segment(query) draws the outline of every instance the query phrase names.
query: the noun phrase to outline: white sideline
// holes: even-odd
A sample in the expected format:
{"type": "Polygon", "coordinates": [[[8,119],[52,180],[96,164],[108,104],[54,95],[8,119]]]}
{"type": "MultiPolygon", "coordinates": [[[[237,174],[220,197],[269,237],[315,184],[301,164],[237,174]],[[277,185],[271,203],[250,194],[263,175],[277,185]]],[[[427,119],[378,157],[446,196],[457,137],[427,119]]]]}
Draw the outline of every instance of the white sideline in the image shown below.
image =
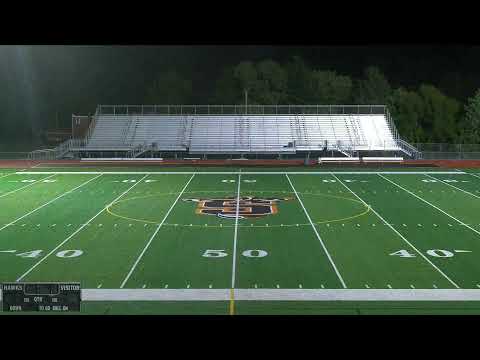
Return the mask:
{"type": "Polygon", "coordinates": [[[369,205],[358,195],[345,184],[336,176],[332,174],[333,177],[358,199],[366,206],[370,208],[382,222],[383,222],[392,230],[403,240],[412,248],[426,261],[435,269],[446,279],[453,285],[457,288],[461,288],[452,280],[441,270],[421,252],[411,243],[398,231],[388,222],[374,209],[369,205]]]}
{"type": "Polygon", "coordinates": [[[470,192],[455,186],[445,181],[434,177],[428,174],[425,174],[426,176],[441,182],[442,183],[458,190],[472,196],[480,199],[480,197],[470,192]]]}
{"type": "MultiPolygon", "coordinates": [[[[328,171],[267,171],[263,172],[253,171],[210,171],[170,171],[158,172],[149,171],[151,172],[141,171],[137,172],[121,171],[101,171],[47,171],[37,172],[17,172],[14,174],[27,174],[31,175],[38,174],[63,174],[68,175],[87,174],[95,174],[130,175],[146,174],[151,175],[190,175],[194,174],[199,175],[209,174],[216,175],[236,175],[240,174],[255,175],[267,174],[268,175],[283,175],[287,174],[298,175],[327,175],[333,172],[328,171]]],[[[466,172],[448,171],[378,171],[340,171],[332,173],[339,174],[359,175],[366,174],[370,174],[374,175],[381,174],[418,175],[427,174],[456,175],[468,174],[466,172]]]]}
{"type": "Polygon", "coordinates": [[[239,173],[238,178],[237,194],[236,207],[235,223],[234,234],[233,255],[232,264],[232,269],[231,288],[233,289],[235,288],[236,266],[237,241],[238,231],[239,206],[240,196],[241,175],[239,173]]]}
{"type": "Polygon", "coordinates": [[[163,225],[165,221],[183,193],[188,186],[195,175],[196,174],[193,174],[180,193],[172,205],[167,212],[165,216],[161,222],[157,227],[155,231],[138,257],[120,286],[120,288],[123,288],[130,277],[143,256],[157,234],[163,225]]]}
{"type": "Polygon", "coordinates": [[[443,210],[433,204],[422,198],[405,188],[380,174],[378,174],[379,176],[393,184],[403,190],[425,203],[431,206],[446,215],[474,232],[480,236],[480,232],[460,220],[449,214],[443,210]]]}
{"type": "Polygon", "coordinates": [[[237,300],[253,300],[276,301],[294,300],[295,301],[480,301],[480,289],[324,289],[320,290],[314,289],[242,289],[237,291],[237,300]]]}
{"type": "Polygon", "coordinates": [[[12,225],[16,223],[18,221],[32,214],[46,206],[63,197],[84,186],[85,185],[101,176],[102,175],[98,175],[76,187],[62,194],[42,205],[36,208],[22,216],[16,219],[0,228],[0,232],[1,231],[7,227],[12,225]]]}
{"type": "Polygon", "coordinates": [[[145,176],[135,183],[120,195],[107,205],[101,209],[98,213],[91,218],[63,241],[47,254],[36,263],[15,281],[19,282],[26,276],[58,249],[78,233],[92,221],[97,217],[107,208],[113,204],[127,193],[133,188],[140,183],[149,175],[145,175],[145,176]]]}
{"type": "MultiPolygon", "coordinates": [[[[236,289],[236,300],[253,301],[480,301],[480,289],[236,289]]],[[[83,301],[230,301],[230,289],[82,289],[81,297],[83,301]]],[[[0,289],[0,302],[2,298],[2,293],[0,289]]]]}
{"type": "MultiPolygon", "coordinates": [[[[0,198],[2,198],[16,192],[34,185],[40,182],[40,181],[48,179],[58,174],[56,173],[54,174],[53,174],[44,178],[37,180],[34,182],[30,183],[27,185],[14,190],[1,195],[0,194],[0,198]]],[[[14,173],[17,174],[25,174],[22,172],[17,172],[19,173],[14,173]]]]}
{"type": "Polygon", "coordinates": [[[347,287],[333,260],[330,255],[317,230],[310,217],[302,201],[292,183],[288,175],[289,174],[285,174],[289,183],[292,188],[294,192],[310,223],[316,235],[316,236],[320,243],[325,253],[333,268],[343,287],[343,288],[347,288],[347,287]]]}

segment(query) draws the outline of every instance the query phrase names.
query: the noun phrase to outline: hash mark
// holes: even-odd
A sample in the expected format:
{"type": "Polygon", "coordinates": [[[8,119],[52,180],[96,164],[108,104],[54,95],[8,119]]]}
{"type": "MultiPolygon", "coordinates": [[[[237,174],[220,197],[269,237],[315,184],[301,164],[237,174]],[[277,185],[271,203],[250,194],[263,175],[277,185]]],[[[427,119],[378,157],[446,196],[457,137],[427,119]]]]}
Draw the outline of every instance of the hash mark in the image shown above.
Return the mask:
{"type": "Polygon", "coordinates": [[[97,287],[98,289],[102,287],[102,284],[99,284],[97,287]]]}
{"type": "Polygon", "coordinates": [[[434,284],[433,283],[433,288],[437,289],[436,288],[438,287],[434,284]]]}
{"type": "Polygon", "coordinates": [[[168,284],[166,284],[164,288],[167,289],[168,288],[168,284]]]}
{"type": "Polygon", "coordinates": [[[299,287],[300,289],[303,288],[301,283],[300,285],[299,283],[299,287]]]}
{"type": "Polygon", "coordinates": [[[187,284],[187,288],[190,288],[190,284],[187,284]]]}
{"type": "Polygon", "coordinates": [[[412,284],[409,286],[413,289],[415,289],[414,285],[412,284]]]}
{"type": "Polygon", "coordinates": [[[254,284],[254,288],[257,288],[257,284],[254,284]]]}
{"type": "Polygon", "coordinates": [[[365,286],[368,290],[370,288],[368,284],[365,284],[365,286]]]}
{"type": "Polygon", "coordinates": [[[322,284],[321,283],[321,288],[324,289],[324,285],[322,284]]]}
{"type": "Polygon", "coordinates": [[[279,288],[280,288],[279,284],[277,284],[276,287],[279,288]]]}
{"type": "Polygon", "coordinates": [[[212,284],[209,284],[209,288],[211,289],[212,288],[212,284]]]}
{"type": "Polygon", "coordinates": [[[392,286],[389,284],[387,284],[387,287],[390,289],[392,289],[392,286]]]}
{"type": "Polygon", "coordinates": [[[146,288],[146,284],[145,283],[142,287],[144,290],[146,288]]]}

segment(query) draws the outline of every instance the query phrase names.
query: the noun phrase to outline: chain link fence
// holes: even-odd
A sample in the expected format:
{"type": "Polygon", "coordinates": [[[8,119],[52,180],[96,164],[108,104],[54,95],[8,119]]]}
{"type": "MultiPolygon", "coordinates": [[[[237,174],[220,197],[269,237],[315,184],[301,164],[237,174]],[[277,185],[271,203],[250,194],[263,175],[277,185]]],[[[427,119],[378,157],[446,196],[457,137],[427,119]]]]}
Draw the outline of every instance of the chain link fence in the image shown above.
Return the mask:
{"type": "Polygon", "coordinates": [[[441,160],[459,160],[463,159],[470,160],[480,159],[480,144],[459,144],[437,143],[413,143],[412,145],[418,149],[422,154],[422,159],[441,160]]]}

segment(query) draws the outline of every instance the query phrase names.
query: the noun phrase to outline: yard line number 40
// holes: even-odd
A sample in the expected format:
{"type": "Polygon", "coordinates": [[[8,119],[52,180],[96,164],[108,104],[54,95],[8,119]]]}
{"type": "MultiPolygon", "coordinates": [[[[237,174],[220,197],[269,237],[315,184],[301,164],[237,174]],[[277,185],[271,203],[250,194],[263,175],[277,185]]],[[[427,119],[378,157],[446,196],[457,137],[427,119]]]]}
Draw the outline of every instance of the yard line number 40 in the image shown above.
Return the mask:
{"type": "MultiPolygon", "coordinates": [[[[472,251],[464,250],[453,250],[453,252],[448,250],[440,249],[432,249],[426,251],[426,254],[433,257],[444,258],[448,258],[452,257],[457,253],[471,252],[472,251]]],[[[404,258],[411,258],[416,257],[416,255],[412,253],[411,253],[407,250],[402,249],[395,252],[389,254],[389,255],[394,256],[398,256],[404,258]]]]}

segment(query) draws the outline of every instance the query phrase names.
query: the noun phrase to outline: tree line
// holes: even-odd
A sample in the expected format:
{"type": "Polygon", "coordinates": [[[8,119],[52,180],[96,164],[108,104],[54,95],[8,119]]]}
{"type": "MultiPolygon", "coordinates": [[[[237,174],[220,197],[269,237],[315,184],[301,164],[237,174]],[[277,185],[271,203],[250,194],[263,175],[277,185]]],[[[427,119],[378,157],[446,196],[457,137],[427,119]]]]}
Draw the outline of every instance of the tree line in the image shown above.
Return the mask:
{"type": "MultiPolygon", "coordinates": [[[[248,103],[254,105],[311,104],[326,105],[331,104],[340,105],[363,104],[388,105],[399,132],[405,140],[415,143],[480,143],[480,89],[463,104],[456,99],[448,96],[431,84],[421,84],[416,87],[393,87],[385,75],[378,67],[372,66],[365,68],[362,75],[357,78],[328,69],[317,69],[310,67],[301,57],[295,57],[283,64],[268,59],[256,62],[248,61],[241,62],[222,71],[211,93],[205,95],[206,103],[215,104],[244,104],[244,92],[248,90],[248,103]]],[[[189,104],[199,95],[195,93],[195,84],[191,79],[174,70],[161,72],[147,89],[145,101],[148,104],[189,104]]]]}

